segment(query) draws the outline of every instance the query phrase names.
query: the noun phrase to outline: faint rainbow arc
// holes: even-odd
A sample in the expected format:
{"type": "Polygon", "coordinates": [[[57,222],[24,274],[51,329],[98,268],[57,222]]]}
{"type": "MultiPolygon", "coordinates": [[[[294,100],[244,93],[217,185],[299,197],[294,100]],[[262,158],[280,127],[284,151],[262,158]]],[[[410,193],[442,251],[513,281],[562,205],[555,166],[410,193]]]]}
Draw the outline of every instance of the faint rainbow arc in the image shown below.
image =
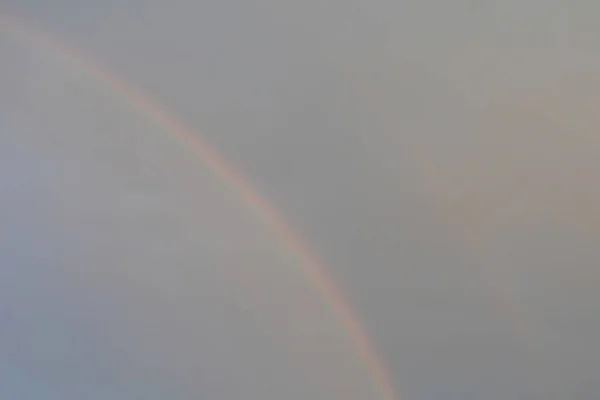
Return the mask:
{"type": "Polygon", "coordinates": [[[0,15],[0,26],[4,26],[15,36],[27,39],[48,49],[82,70],[117,93],[140,112],[165,129],[194,151],[218,178],[230,185],[245,202],[253,210],[280,241],[282,245],[298,259],[311,283],[327,301],[349,336],[350,340],[370,372],[384,400],[394,400],[398,398],[384,363],[378,354],[364,327],[328,274],[325,267],[270,203],[255,190],[244,176],[225,161],[206,140],[200,137],[195,131],[179,121],[167,111],[163,106],[146,94],[126,83],[98,63],[92,62],[63,45],[47,34],[27,25],[23,21],[0,15]]]}

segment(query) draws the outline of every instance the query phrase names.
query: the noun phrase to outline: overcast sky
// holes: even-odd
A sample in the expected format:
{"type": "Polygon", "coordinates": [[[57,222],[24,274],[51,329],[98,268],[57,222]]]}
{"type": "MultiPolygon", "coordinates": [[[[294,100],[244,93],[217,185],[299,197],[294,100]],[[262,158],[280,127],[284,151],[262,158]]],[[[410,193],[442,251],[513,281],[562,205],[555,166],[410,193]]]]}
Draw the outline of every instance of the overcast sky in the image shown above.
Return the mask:
{"type": "MultiPolygon", "coordinates": [[[[149,93],[218,149],[283,215],[322,259],[372,337],[401,399],[592,399],[600,392],[600,308],[597,240],[600,217],[598,116],[600,7],[591,2],[525,0],[403,1],[173,1],[3,0],[1,8],[112,71],[133,86],[149,93]]],[[[230,187],[217,179],[198,157],[118,95],[49,49],[0,30],[0,72],[0,396],[23,399],[137,398],[298,399],[374,399],[381,395],[341,326],[292,256],[230,187]]]]}

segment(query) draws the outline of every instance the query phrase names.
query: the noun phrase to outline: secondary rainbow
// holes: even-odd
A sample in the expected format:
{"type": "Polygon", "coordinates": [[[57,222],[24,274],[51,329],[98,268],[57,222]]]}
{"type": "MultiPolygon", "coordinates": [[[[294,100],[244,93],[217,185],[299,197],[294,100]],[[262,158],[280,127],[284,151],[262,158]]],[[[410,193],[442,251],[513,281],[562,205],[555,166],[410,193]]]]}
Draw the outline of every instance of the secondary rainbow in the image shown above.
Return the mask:
{"type": "Polygon", "coordinates": [[[304,269],[308,278],[327,301],[339,319],[354,346],[365,363],[382,395],[383,400],[396,400],[397,395],[383,362],[376,351],[363,326],[327,273],[326,268],[308,248],[304,242],[280,215],[273,206],[254,189],[246,178],[215,151],[210,144],[189,127],[179,121],[152,97],[129,85],[99,64],[91,61],[66,47],[50,36],[26,24],[21,20],[12,17],[0,15],[0,26],[4,26],[11,34],[45,47],[79,68],[120,95],[142,113],[149,117],[158,125],[162,127],[195,152],[212,171],[218,177],[232,187],[248,206],[252,208],[288,251],[294,254],[304,269]]]}

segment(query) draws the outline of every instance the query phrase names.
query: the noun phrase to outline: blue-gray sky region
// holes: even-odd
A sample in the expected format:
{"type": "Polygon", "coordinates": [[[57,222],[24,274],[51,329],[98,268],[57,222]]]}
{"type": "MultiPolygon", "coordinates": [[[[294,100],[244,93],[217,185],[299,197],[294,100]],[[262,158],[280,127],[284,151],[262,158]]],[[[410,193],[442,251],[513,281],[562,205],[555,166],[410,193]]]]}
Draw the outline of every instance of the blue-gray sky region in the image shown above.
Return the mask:
{"type": "MultiPolygon", "coordinates": [[[[381,352],[400,399],[587,399],[599,392],[600,352],[595,343],[600,334],[596,236],[600,201],[594,185],[598,170],[597,106],[600,31],[596,19],[600,9],[594,2],[540,1],[269,1],[246,2],[142,1],[5,0],[0,8],[18,16],[99,61],[127,81],[158,98],[244,172],[326,261],[381,352]]],[[[361,362],[317,300],[304,306],[310,288],[283,253],[253,215],[165,134],[78,74],[40,51],[3,38],[0,68],[2,127],[2,159],[2,194],[12,210],[4,216],[13,238],[2,245],[3,284],[2,317],[19,337],[32,330],[48,332],[48,337],[79,337],[63,345],[23,336],[23,350],[11,348],[11,333],[2,334],[2,376],[21,398],[47,398],[35,386],[70,378],[84,382],[96,373],[125,399],[152,392],[157,397],[258,398],[370,398],[376,394],[361,362]],[[271,302],[275,298],[302,315],[301,322],[281,337],[285,312],[271,302]],[[227,275],[218,265],[238,265],[250,257],[257,274],[227,275]],[[267,276],[281,281],[282,289],[263,294],[259,282],[267,276]],[[204,266],[190,272],[190,259],[204,266]],[[106,348],[99,354],[87,354],[89,348],[106,348]],[[137,341],[139,326],[150,327],[137,341]]],[[[67,398],[81,388],[55,385],[56,396],[67,398]]],[[[96,380],[90,393],[103,391],[96,380]]]]}

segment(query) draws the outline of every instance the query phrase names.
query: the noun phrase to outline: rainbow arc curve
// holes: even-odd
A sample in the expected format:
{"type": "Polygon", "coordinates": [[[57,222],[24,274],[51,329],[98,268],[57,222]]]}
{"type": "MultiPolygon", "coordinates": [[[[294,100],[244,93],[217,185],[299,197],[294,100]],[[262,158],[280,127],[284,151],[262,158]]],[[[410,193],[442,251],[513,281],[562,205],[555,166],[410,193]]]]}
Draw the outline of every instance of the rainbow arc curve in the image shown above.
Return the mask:
{"type": "Polygon", "coordinates": [[[192,129],[179,121],[159,103],[144,93],[128,84],[97,63],[68,48],[50,36],[34,28],[17,18],[0,14],[0,26],[11,34],[47,49],[103,84],[136,109],[174,136],[184,145],[193,151],[217,177],[231,187],[258,216],[276,237],[281,245],[297,258],[307,277],[336,315],[354,347],[368,369],[384,400],[394,400],[398,398],[388,373],[381,358],[378,354],[363,325],[327,272],[327,268],[313,253],[299,235],[295,232],[270,203],[255,190],[246,178],[229,163],[204,139],[192,129]]]}

